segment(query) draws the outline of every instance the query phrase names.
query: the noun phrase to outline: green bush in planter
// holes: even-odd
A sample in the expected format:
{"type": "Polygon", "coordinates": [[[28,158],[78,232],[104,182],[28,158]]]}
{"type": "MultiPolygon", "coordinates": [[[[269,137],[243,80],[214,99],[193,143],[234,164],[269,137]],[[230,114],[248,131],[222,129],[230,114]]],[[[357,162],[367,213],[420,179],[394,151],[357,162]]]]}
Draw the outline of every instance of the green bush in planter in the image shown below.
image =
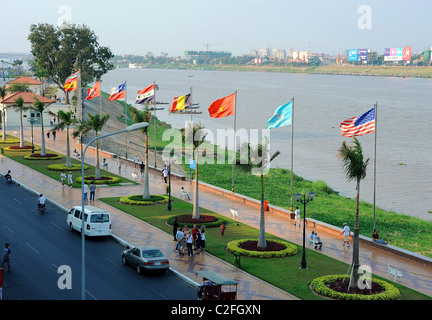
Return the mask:
{"type": "Polygon", "coordinates": [[[232,252],[245,256],[261,258],[285,257],[296,255],[298,252],[298,247],[295,245],[284,241],[272,239],[267,241],[267,242],[271,241],[282,244],[287,247],[283,250],[277,251],[253,251],[244,249],[239,247],[243,242],[252,241],[257,241],[257,239],[241,239],[232,241],[227,244],[227,249],[232,252]]]}

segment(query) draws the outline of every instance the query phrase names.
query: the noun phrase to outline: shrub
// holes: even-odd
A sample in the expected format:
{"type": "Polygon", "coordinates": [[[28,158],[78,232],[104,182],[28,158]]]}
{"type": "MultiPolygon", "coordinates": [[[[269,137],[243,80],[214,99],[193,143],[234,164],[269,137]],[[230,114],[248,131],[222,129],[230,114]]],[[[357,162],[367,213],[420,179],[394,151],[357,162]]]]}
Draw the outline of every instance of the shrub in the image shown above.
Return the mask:
{"type": "Polygon", "coordinates": [[[164,204],[168,202],[168,196],[166,195],[151,195],[150,199],[144,199],[143,200],[142,195],[133,195],[129,196],[125,196],[120,198],[119,202],[123,204],[136,205],[147,205],[164,204]]]}
{"type": "MultiPolygon", "coordinates": [[[[5,151],[14,152],[29,152],[33,149],[32,148],[31,146],[18,147],[20,146],[12,146],[4,148],[5,151]]],[[[40,147],[34,147],[35,152],[40,150],[40,147]]]]}
{"type": "MultiPolygon", "coordinates": [[[[46,168],[49,170],[56,171],[81,171],[81,164],[72,164],[72,167],[67,167],[66,164],[52,164],[54,165],[50,165],[46,168]]],[[[86,170],[88,169],[88,165],[84,165],[84,169],[86,170]]]]}
{"type": "Polygon", "coordinates": [[[239,247],[243,242],[252,241],[257,241],[257,239],[241,239],[232,241],[227,244],[227,249],[232,252],[245,256],[261,258],[283,257],[296,255],[298,252],[298,247],[295,245],[284,241],[278,240],[267,240],[267,242],[271,241],[282,244],[287,247],[283,250],[277,251],[256,251],[246,250],[239,247]]]}
{"type": "MultiPolygon", "coordinates": [[[[330,298],[342,300],[393,300],[398,299],[400,295],[400,291],[396,287],[385,281],[377,279],[374,279],[371,281],[381,286],[385,291],[381,293],[368,295],[343,293],[333,290],[328,287],[327,284],[331,283],[344,278],[346,275],[329,275],[314,279],[311,283],[311,286],[314,291],[319,294],[330,298]]],[[[347,276],[346,279],[348,282],[351,276],[347,276]]]]}
{"type": "MultiPolygon", "coordinates": [[[[95,176],[93,175],[85,175],[84,178],[85,182],[89,183],[94,182],[94,184],[98,185],[107,184],[115,184],[120,182],[120,178],[111,176],[101,176],[101,179],[95,179],[95,176]]],[[[82,183],[82,181],[81,176],[80,176],[76,178],[76,182],[78,183],[82,183]]]]}
{"type": "Polygon", "coordinates": [[[207,228],[213,228],[220,227],[221,223],[227,224],[227,221],[222,217],[215,216],[211,215],[206,215],[200,214],[200,220],[195,222],[192,218],[192,214],[191,214],[186,216],[190,218],[188,221],[184,221],[183,217],[185,217],[185,215],[180,215],[172,216],[167,219],[167,223],[172,226],[174,219],[174,218],[178,217],[178,221],[179,227],[184,227],[182,226],[186,225],[190,227],[195,224],[200,227],[202,225],[203,225],[207,228]]]}

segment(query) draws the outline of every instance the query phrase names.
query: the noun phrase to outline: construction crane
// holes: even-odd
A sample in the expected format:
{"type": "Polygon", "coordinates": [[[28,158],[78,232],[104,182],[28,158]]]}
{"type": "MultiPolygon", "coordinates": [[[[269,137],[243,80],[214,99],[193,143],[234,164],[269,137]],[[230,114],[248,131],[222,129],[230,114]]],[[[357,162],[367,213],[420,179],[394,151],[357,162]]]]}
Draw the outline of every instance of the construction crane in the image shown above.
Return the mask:
{"type": "Polygon", "coordinates": [[[220,44],[211,44],[207,43],[203,45],[205,46],[203,47],[206,47],[207,51],[209,50],[209,46],[216,46],[220,44]]]}

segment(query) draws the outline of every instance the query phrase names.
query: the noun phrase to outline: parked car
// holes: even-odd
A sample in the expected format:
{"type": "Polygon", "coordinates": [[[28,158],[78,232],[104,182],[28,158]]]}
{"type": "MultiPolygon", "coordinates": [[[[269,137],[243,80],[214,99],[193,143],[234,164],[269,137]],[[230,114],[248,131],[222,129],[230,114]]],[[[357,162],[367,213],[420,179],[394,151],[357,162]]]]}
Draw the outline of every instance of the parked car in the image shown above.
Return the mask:
{"type": "MultiPolygon", "coordinates": [[[[111,236],[111,221],[110,214],[104,210],[93,206],[85,206],[84,220],[85,230],[85,236],[111,236]]],[[[82,206],[74,206],[69,212],[67,216],[67,223],[71,231],[76,230],[81,232],[82,226],[82,206]]]]}
{"type": "Polygon", "coordinates": [[[122,258],[122,262],[124,265],[129,264],[135,267],[138,274],[140,274],[143,270],[150,271],[160,271],[164,272],[170,268],[169,261],[159,249],[155,247],[149,246],[143,246],[141,247],[135,247],[131,249],[123,251],[121,256],[122,258]]]}

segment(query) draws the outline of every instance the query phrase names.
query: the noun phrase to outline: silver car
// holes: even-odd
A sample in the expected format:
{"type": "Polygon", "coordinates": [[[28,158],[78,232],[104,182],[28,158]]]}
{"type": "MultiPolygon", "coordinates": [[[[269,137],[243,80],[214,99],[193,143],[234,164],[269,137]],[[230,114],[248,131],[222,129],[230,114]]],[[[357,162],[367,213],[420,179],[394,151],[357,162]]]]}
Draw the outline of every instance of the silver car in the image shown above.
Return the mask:
{"type": "Polygon", "coordinates": [[[140,274],[143,270],[150,271],[165,271],[170,268],[169,261],[159,249],[155,247],[149,246],[144,246],[140,247],[135,247],[131,249],[122,252],[122,262],[124,265],[129,264],[135,267],[138,274],[140,274]]]}

